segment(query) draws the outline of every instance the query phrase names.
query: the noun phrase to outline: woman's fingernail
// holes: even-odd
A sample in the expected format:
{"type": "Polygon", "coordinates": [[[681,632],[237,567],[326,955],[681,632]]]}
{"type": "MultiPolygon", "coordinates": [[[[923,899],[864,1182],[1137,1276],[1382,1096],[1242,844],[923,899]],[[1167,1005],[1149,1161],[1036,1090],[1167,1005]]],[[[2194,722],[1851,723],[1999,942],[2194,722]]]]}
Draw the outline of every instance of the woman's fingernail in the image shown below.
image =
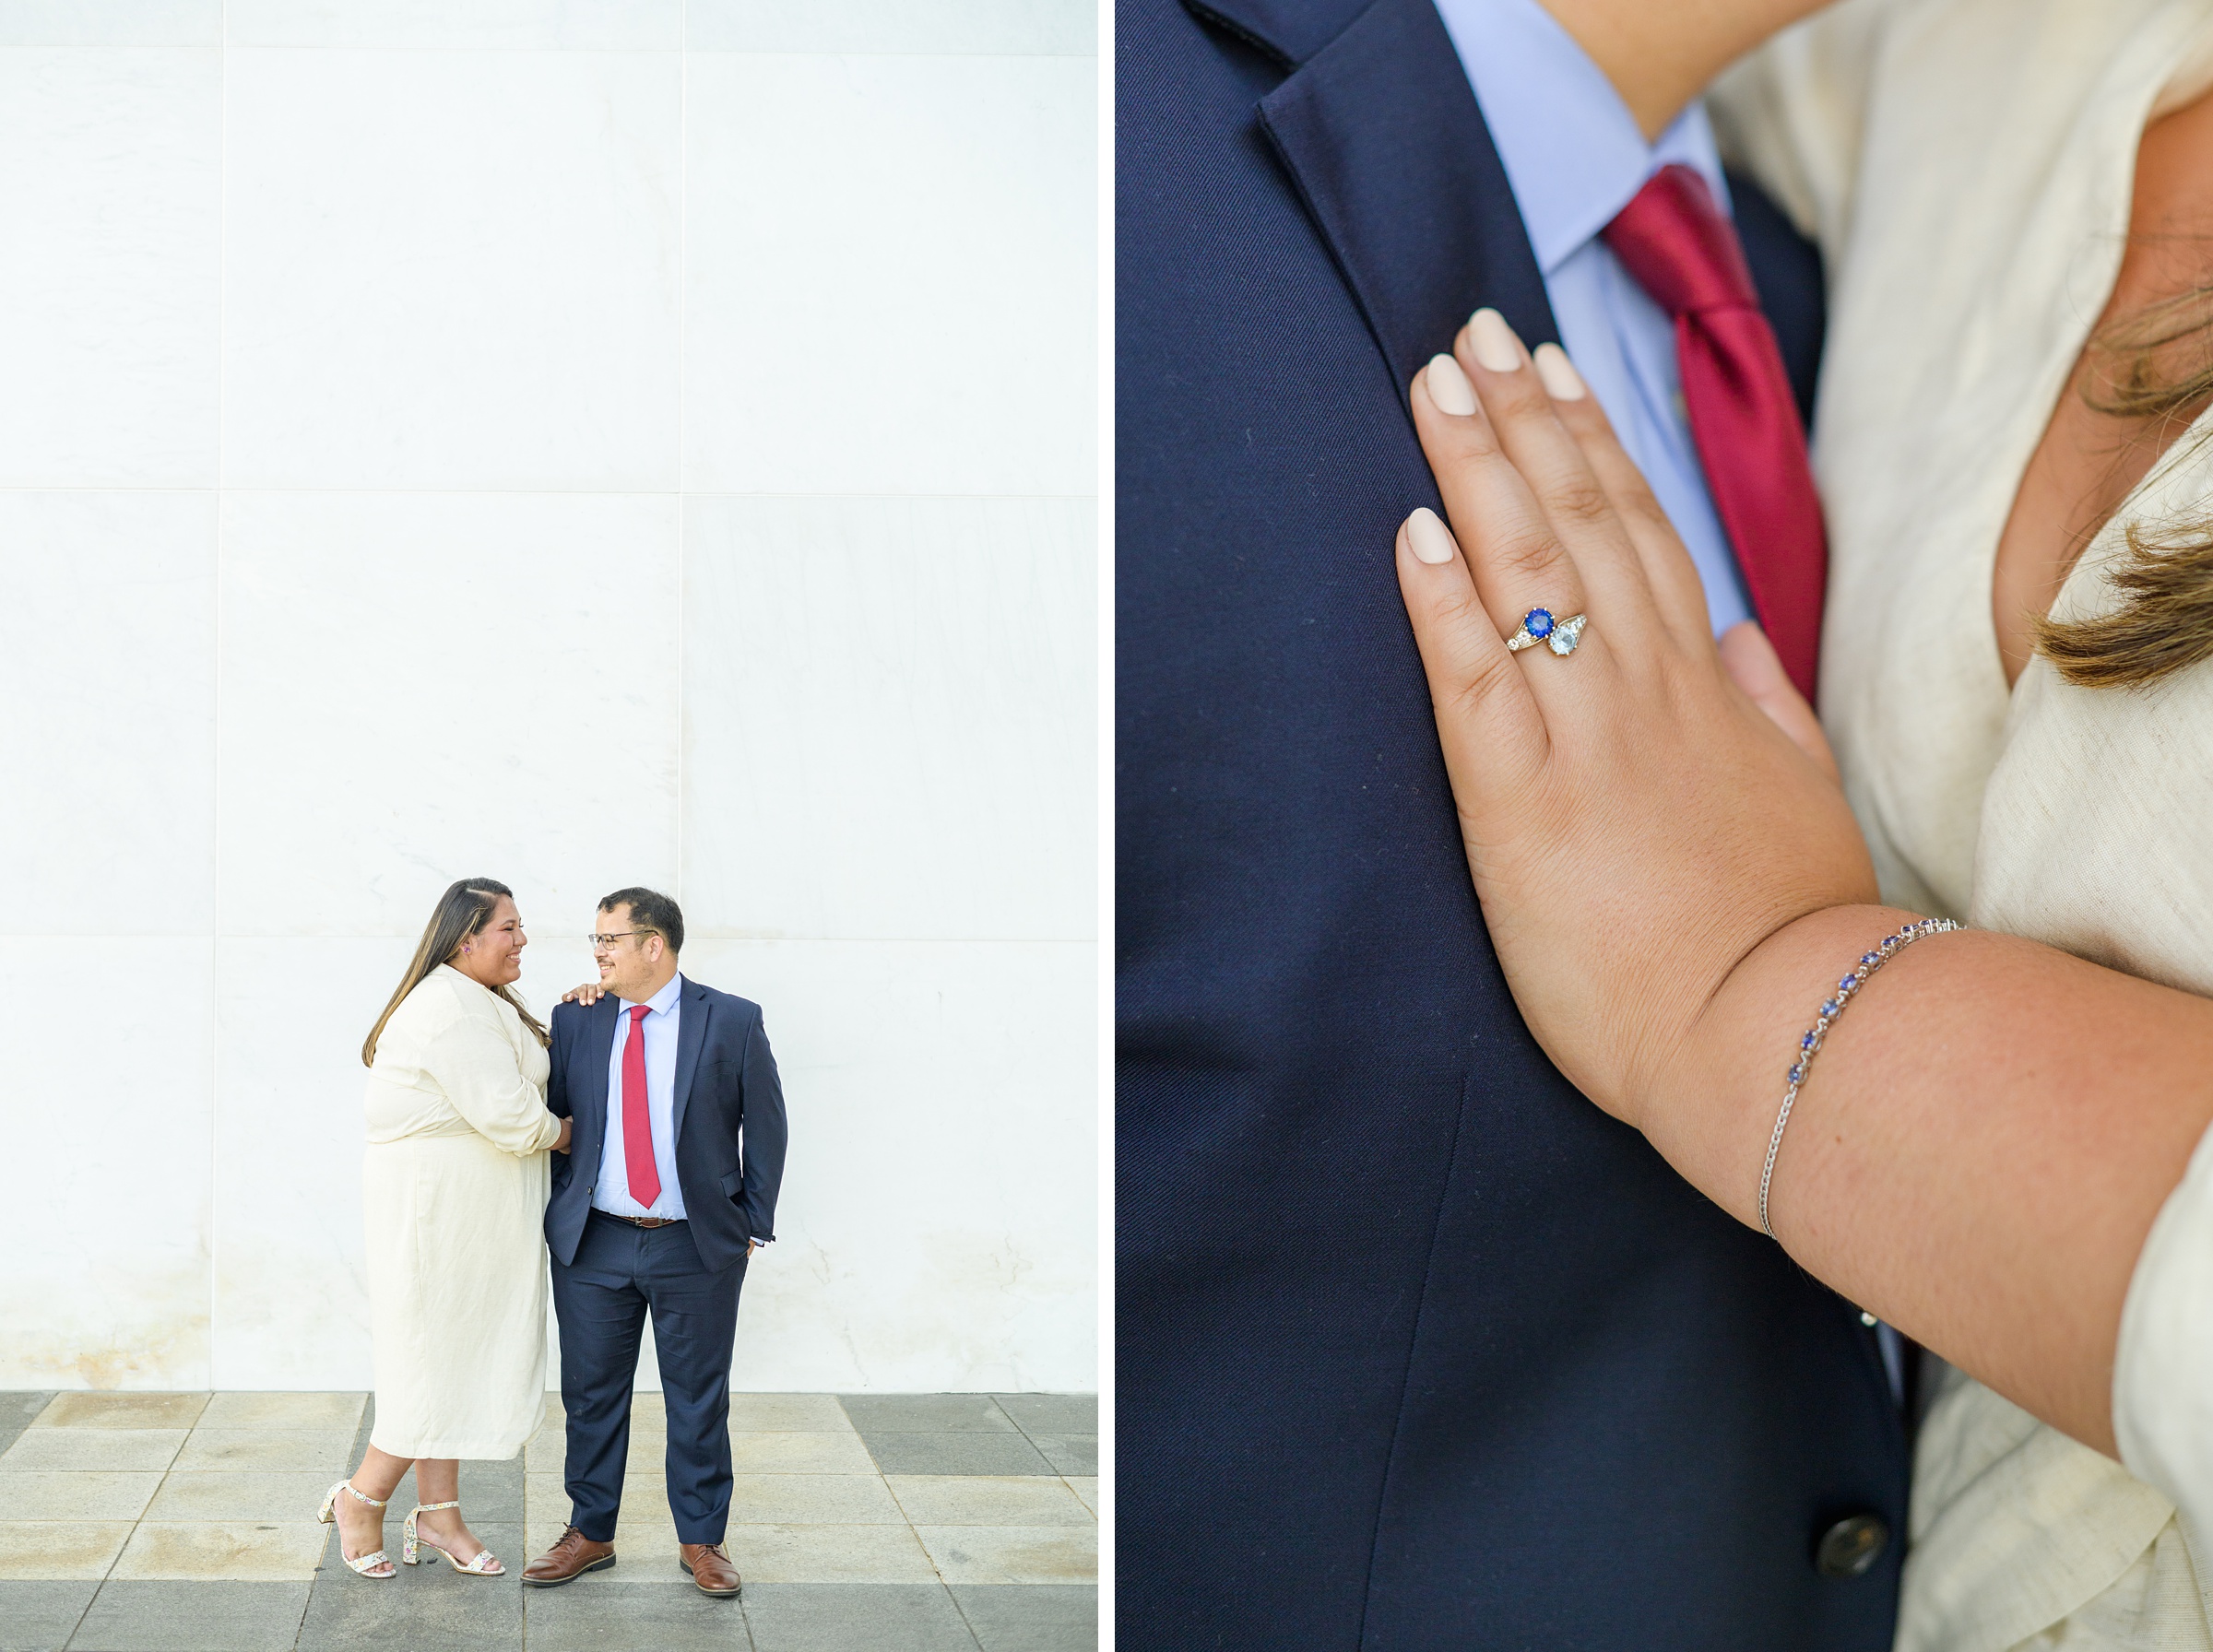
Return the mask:
{"type": "Polygon", "coordinates": [[[1457,553],[1457,548],[1449,531],[1439,518],[1426,507],[1416,508],[1407,520],[1406,526],[1409,546],[1416,559],[1426,564],[1440,565],[1450,561],[1457,553]]]}
{"type": "Polygon", "coordinates": [[[1533,355],[1533,361],[1540,379],[1548,394],[1556,401],[1581,400],[1587,394],[1586,386],[1566,352],[1558,345],[1547,343],[1538,347],[1533,355]]]}
{"type": "Polygon", "coordinates": [[[1464,372],[1450,355],[1440,353],[1433,358],[1426,369],[1426,383],[1429,396],[1439,410],[1450,415],[1465,417],[1475,413],[1476,403],[1473,388],[1464,372]]]}
{"type": "Polygon", "coordinates": [[[1519,341],[1500,313],[1494,309],[1486,307],[1474,312],[1469,322],[1472,347],[1477,361],[1487,371],[1501,372],[1519,370],[1522,359],[1519,341]]]}

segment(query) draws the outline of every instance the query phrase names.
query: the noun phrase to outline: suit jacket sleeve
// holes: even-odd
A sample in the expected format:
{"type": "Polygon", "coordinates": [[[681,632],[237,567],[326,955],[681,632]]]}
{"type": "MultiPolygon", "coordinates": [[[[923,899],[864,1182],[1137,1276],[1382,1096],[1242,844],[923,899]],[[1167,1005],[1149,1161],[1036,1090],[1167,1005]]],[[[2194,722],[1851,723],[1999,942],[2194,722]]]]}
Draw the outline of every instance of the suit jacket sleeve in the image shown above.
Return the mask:
{"type": "Polygon", "coordinates": [[[750,1029],[742,1067],[742,1096],[741,1158],[743,1198],[751,1236],[759,1243],[774,1241],[774,1221],[787,1146],[787,1117],[778,1073],[763,1021],[757,1019],[750,1029]]]}
{"type": "Polygon", "coordinates": [[[570,1041],[567,1035],[574,1019],[573,1014],[563,1014],[572,1008],[564,1004],[555,1006],[550,1021],[549,1051],[550,1071],[545,1103],[546,1109],[557,1117],[567,1118],[572,1116],[572,1107],[566,1090],[567,1046],[570,1041]]]}

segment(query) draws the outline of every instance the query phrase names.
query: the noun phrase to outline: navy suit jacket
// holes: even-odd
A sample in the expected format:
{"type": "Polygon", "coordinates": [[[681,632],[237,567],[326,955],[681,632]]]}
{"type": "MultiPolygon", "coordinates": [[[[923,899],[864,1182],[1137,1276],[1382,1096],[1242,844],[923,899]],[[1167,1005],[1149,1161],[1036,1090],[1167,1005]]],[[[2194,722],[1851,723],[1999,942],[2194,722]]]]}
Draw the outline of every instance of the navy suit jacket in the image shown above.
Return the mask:
{"type": "MultiPolygon", "coordinates": [[[[1479,304],[1496,305],[1531,344],[1556,337],[1540,274],[1472,91],[1430,0],[1123,0],[1118,11],[1118,1626],[1126,1648],[1544,1648],[1879,1652],[1889,1646],[1905,1511],[1907,1442],[1857,1313],[1682,1182],[1639,1136],[1582,1099],[1546,1060],[1518,1017],[1480,921],[1391,554],[1396,527],[1414,505],[1442,506],[1405,411],[1410,377],[1479,304]],[[1812,1562],[1818,1532],[1869,1511],[1898,1535],[1867,1575],[1829,1579],[1812,1562]]],[[[1748,184],[1739,190],[1740,230],[1802,395],[1809,394],[1821,320],[1818,263],[1748,184]]]]}
{"type": "MultiPolygon", "coordinates": [[[[787,1121],[779,1080],[759,1005],[686,978],[680,997],[673,1115],[678,1180],[692,1235],[705,1267],[716,1271],[745,1257],[749,1240],[771,1241],[787,1142],[787,1121]]],[[[569,1002],[555,1006],[550,1025],[549,1110],[574,1120],[571,1153],[554,1155],[553,1186],[544,1225],[551,1253],[563,1266],[573,1263],[589,1212],[591,1193],[599,1169],[609,1120],[609,1067],[620,1009],[611,993],[589,1008],[569,1002]]]]}

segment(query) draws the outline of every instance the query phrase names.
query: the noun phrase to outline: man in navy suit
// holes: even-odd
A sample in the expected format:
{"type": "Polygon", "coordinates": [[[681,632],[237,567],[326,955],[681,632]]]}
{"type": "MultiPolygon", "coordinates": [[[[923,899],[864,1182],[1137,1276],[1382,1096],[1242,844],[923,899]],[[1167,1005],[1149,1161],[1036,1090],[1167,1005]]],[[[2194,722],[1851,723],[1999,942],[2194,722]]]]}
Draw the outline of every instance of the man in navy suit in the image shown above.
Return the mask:
{"type": "Polygon", "coordinates": [[[787,1135],[783,1098],[759,1005],[685,979],[677,967],[685,930],[677,903],[651,890],[631,887],[600,903],[593,945],[604,995],[589,1006],[565,1001],[552,1013],[548,1109],[574,1122],[571,1152],[556,1158],[546,1224],[561,1349],[571,1523],[554,1547],[526,1568],[525,1584],[551,1587],[615,1562],[614,1538],[629,1442],[631,1398],[643,1328],[650,1314],[667,1410],[666,1481],[683,1567],[705,1594],[734,1597],[741,1581],[724,1547],[733,1482],[728,1426],[728,1384],[740,1295],[750,1254],[771,1240],[787,1135]]]}
{"type": "Polygon", "coordinates": [[[1689,166],[1731,212],[1802,407],[1809,403],[1822,318],[1818,259],[1748,183],[1723,175],[1695,98],[1708,77],[1808,0],[1725,0],[1692,8],[1592,0],[1122,0],[1118,17],[1118,1624],[1129,1652],[1461,1647],[1877,1652],[1890,1644],[1905,1507],[1907,1440],[1880,1347],[1861,1316],[1683,1184],[1638,1136],[1580,1098],[1527,1034],[1487,945],[1392,564],[1394,532],[1415,505],[1442,509],[1406,413],[1409,380],[1480,305],[1497,308],[1527,342],[1563,341],[1646,471],[1698,560],[1717,629],[1746,618],[1746,592],[1679,407],[1671,322],[1615,261],[1601,231],[1662,165],[1689,166]]]}

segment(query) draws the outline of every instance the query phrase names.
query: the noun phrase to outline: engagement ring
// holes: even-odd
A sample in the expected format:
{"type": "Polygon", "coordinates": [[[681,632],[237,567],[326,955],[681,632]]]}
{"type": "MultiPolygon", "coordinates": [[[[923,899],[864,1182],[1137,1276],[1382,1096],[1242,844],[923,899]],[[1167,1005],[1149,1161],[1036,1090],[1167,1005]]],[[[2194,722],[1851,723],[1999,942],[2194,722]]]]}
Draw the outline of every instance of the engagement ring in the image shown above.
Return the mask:
{"type": "Polygon", "coordinates": [[[1587,621],[1587,615],[1580,614],[1557,620],[1548,609],[1537,607],[1525,614],[1518,630],[1506,643],[1510,651],[1518,651],[1544,643],[1556,655],[1566,656],[1575,650],[1587,621]]]}

